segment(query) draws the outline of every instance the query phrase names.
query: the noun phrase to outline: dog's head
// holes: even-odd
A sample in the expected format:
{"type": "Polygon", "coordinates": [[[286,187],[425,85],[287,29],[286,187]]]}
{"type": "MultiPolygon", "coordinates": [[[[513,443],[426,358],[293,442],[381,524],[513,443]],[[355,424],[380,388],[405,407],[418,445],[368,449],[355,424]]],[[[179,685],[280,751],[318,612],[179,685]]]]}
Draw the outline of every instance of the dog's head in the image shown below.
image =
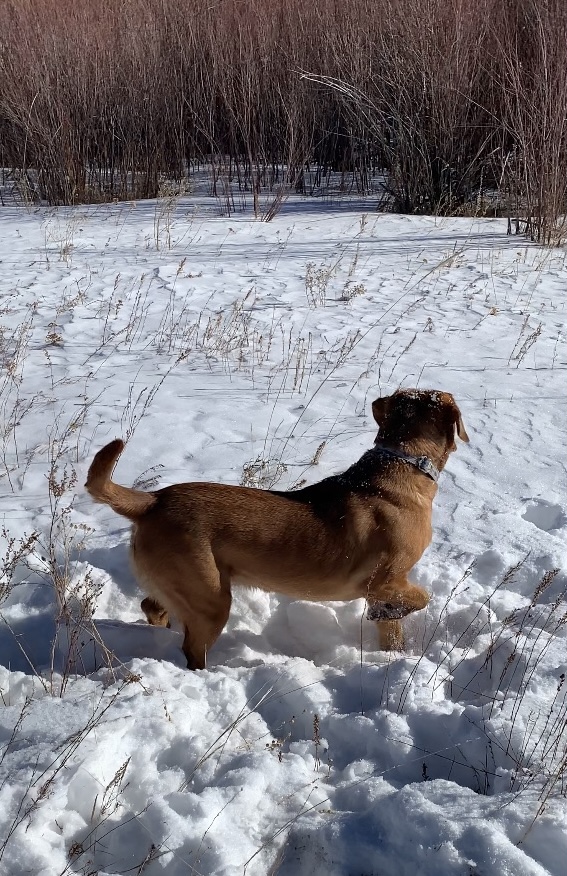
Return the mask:
{"type": "Polygon", "coordinates": [[[455,432],[464,443],[469,441],[458,406],[450,393],[442,391],[407,389],[399,389],[392,395],[375,400],[372,405],[373,416],[380,428],[379,440],[395,444],[420,440],[432,441],[443,453],[448,454],[456,449],[455,432]]]}

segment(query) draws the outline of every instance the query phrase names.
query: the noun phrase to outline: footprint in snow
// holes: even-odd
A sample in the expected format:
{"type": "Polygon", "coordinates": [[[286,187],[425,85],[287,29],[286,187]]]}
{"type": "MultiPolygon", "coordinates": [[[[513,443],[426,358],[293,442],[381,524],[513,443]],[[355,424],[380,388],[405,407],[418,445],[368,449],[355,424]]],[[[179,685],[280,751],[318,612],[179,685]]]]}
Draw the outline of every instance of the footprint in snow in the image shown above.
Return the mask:
{"type": "Polygon", "coordinates": [[[567,516],[564,510],[561,506],[539,499],[529,501],[521,516],[525,520],[531,523],[541,530],[548,532],[560,529],[567,525],[567,516]]]}

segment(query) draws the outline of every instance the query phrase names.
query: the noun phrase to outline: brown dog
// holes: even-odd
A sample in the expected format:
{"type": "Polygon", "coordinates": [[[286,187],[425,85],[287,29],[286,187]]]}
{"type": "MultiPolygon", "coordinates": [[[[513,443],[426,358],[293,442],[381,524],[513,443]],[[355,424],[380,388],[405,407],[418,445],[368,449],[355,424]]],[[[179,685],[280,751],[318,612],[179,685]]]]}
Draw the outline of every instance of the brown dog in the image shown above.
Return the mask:
{"type": "Polygon", "coordinates": [[[459,410],[451,394],[438,391],[401,390],[373,402],[372,411],[380,430],[373,447],[345,472],[297,491],[283,492],[209,483],[181,483],[146,493],[112,483],[109,476],[125,444],[116,439],[97,453],[89,470],[86,487],[93,498],[134,522],[131,546],[132,564],[143,588],[150,594],[141,604],[150,624],[168,625],[168,611],[184,624],[184,649],[189,669],[205,668],[207,654],[228,621],[231,602],[231,582],[314,601],[367,599],[369,618],[378,622],[380,646],[387,651],[404,646],[400,618],[427,605],[430,596],[421,588],[409,582],[406,576],[432,540],[431,513],[437,478],[455,447],[455,430],[462,441],[468,441],[459,410]]]}

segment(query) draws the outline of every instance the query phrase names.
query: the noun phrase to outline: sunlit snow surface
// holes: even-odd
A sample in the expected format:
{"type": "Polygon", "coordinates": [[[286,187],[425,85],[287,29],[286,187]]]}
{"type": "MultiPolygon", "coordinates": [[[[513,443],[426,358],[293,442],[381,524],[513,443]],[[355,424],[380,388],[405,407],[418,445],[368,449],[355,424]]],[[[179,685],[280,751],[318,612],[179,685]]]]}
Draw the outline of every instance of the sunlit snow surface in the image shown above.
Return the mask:
{"type": "Polygon", "coordinates": [[[223,217],[217,201],[198,198],[165,204],[151,202],[55,210],[0,206],[1,502],[5,575],[0,624],[0,841],[2,874],[129,873],[218,876],[531,876],[563,874],[567,851],[566,787],[558,775],[565,755],[566,585],[565,415],[567,259],[564,249],[545,250],[506,235],[506,221],[377,215],[368,203],[293,200],[268,224],[245,212],[223,217]],[[433,594],[429,607],[406,621],[407,652],[390,655],[377,651],[374,626],[364,619],[364,602],[306,604],[255,591],[236,592],[229,625],[211,652],[207,671],[185,670],[179,631],[148,627],[139,608],[140,593],[128,566],[128,522],[90,500],[81,487],[94,451],[113,438],[130,436],[115,479],[144,487],[195,480],[284,488],[341,471],[358,458],[375,438],[370,401],[402,385],[449,390],[459,402],[471,444],[460,444],[441,478],[434,513],[434,539],[412,576],[433,594]],[[58,621],[49,544],[70,591],[96,593],[95,633],[76,623],[77,601],[69,598],[70,615],[58,621]],[[35,531],[40,536],[20,562],[19,545],[35,531]]]}

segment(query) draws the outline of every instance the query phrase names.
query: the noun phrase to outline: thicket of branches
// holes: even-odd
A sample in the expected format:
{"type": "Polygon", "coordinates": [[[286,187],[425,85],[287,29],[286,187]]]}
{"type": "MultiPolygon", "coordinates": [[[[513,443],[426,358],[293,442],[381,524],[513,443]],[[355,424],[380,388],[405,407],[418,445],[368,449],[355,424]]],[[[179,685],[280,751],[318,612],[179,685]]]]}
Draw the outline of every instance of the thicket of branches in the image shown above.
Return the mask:
{"type": "Polygon", "coordinates": [[[567,182],[565,131],[567,112],[567,2],[561,0],[344,0],[105,0],[0,0],[0,164],[14,173],[23,192],[53,204],[157,196],[162,180],[184,181],[197,167],[207,167],[213,188],[221,182],[255,193],[288,186],[307,193],[328,185],[332,172],[346,185],[365,192],[379,176],[390,207],[399,211],[451,213],[507,208],[524,217],[532,236],[549,239],[564,208],[567,182]]]}

